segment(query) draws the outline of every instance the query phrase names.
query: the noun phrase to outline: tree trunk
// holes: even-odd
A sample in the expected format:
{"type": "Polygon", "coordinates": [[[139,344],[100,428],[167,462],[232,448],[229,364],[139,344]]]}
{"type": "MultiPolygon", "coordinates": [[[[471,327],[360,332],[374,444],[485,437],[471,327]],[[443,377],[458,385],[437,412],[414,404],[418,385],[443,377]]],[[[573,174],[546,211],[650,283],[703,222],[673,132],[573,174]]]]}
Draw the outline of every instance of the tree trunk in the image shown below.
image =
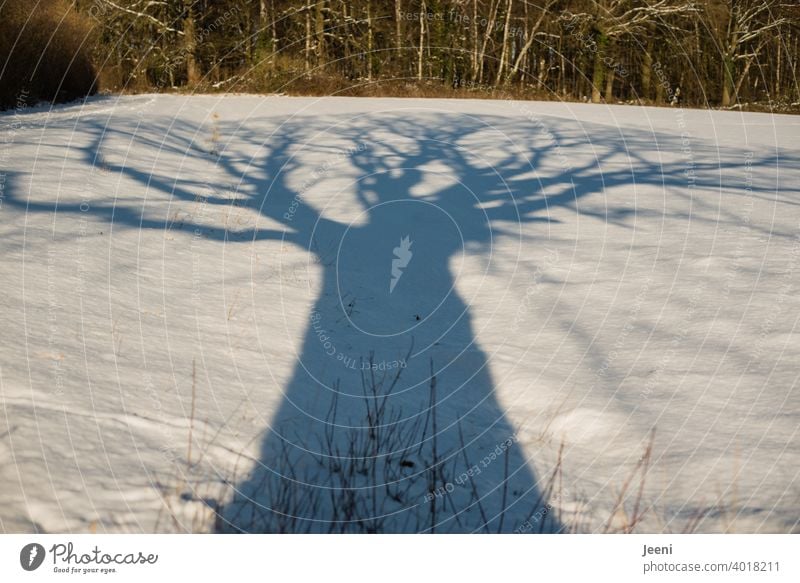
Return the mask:
{"type": "Polygon", "coordinates": [[[652,53],[653,51],[653,39],[655,32],[652,25],[648,27],[649,35],[642,58],[641,71],[640,70],[641,92],[641,99],[645,100],[649,100],[651,95],[651,85],[653,61],[652,53]]]}
{"type": "Polygon", "coordinates": [[[477,72],[479,55],[478,30],[478,21],[477,0],[473,0],[473,14],[471,26],[472,36],[472,50],[470,55],[471,59],[470,63],[471,67],[472,76],[471,80],[473,83],[477,81],[477,72]]]}
{"type": "Polygon", "coordinates": [[[501,56],[495,81],[495,85],[499,86],[503,78],[503,75],[506,62],[506,56],[508,53],[508,41],[510,29],[510,21],[512,9],[512,0],[507,0],[507,8],[502,45],[501,56]]]}
{"type": "Polygon", "coordinates": [[[652,55],[649,49],[644,52],[641,73],[641,98],[649,101],[651,93],[651,75],[653,63],[652,55]]]}
{"type": "Polygon", "coordinates": [[[741,87],[747,76],[753,62],[753,58],[748,58],[744,68],[735,86],[733,94],[738,101],[741,87]]]}
{"type": "Polygon", "coordinates": [[[312,40],[311,29],[311,7],[309,3],[305,8],[305,48],[304,69],[307,75],[310,70],[311,38],[312,40]]]}
{"type": "Polygon", "coordinates": [[[195,55],[195,28],[193,11],[192,6],[193,2],[190,0],[184,0],[184,18],[183,22],[184,42],[183,48],[185,55],[187,82],[190,86],[198,83],[200,79],[200,74],[195,55]]]}
{"type": "Polygon", "coordinates": [[[722,107],[729,107],[732,102],[732,98],[734,91],[733,71],[734,67],[734,62],[732,57],[730,54],[726,54],[723,58],[723,83],[721,103],[722,107]]]}
{"type": "Polygon", "coordinates": [[[395,0],[395,23],[396,27],[395,34],[395,57],[400,63],[402,56],[402,46],[403,42],[402,25],[402,8],[401,4],[402,0],[395,0]]]}
{"type": "Polygon", "coordinates": [[[345,69],[345,75],[348,79],[352,79],[354,75],[353,62],[351,58],[350,43],[350,30],[348,24],[350,20],[348,16],[348,5],[346,0],[341,0],[340,2],[342,19],[342,33],[341,35],[343,47],[343,56],[344,58],[343,65],[345,69]]]}
{"type": "Polygon", "coordinates": [[[276,17],[277,13],[274,4],[274,0],[271,0],[271,10],[273,17],[271,20],[272,34],[272,42],[270,62],[270,67],[273,68],[275,67],[275,62],[278,46],[277,27],[276,23],[277,19],[276,17]]]}
{"type": "Polygon", "coordinates": [[[730,6],[730,11],[728,17],[727,31],[725,41],[725,51],[722,64],[723,66],[722,95],[721,102],[722,107],[729,107],[732,102],[734,90],[734,81],[735,59],[739,42],[738,33],[738,4],[732,2],[730,6]]]}
{"type": "Polygon", "coordinates": [[[491,13],[484,36],[477,65],[477,80],[479,84],[483,82],[483,71],[484,69],[483,64],[485,57],[487,46],[491,37],[492,31],[494,30],[497,13],[499,8],[500,0],[493,1],[492,6],[491,13]]]}
{"type": "Polygon", "coordinates": [[[419,15],[420,31],[419,37],[418,60],[417,75],[418,81],[422,81],[423,69],[423,60],[424,38],[424,15],[427,11],[425,1],[423,0],[422,5],[422,10],[419,15]]]}
{"type": "Polygon", "coordinates": [[[602,33],[598,33],[596,49],[594,55],[592,83],[592,103],[601,103],[601,93],[605,76],[605,65],[602,56],[607,45],[607,37],[602,33]]]}
{"type": "MultiPolygon", "coordinates": [[[[781,87],[782,45],[779,39],[776,39],[776,57],[775,78],[773,94],[774,95],[773,100],[780,99],[781,87]]],[[[787,46],[790,45],[791,38],[787,36],[787,46]]]]}
{"type": "Polygon", "coordinates": [[[608,103],[612,103],[614,99],[613,94],[613,88],[615,76],[615,72],[614,69],[609,69],[605,75],[605,83],[604,100],[608,103]]]}
{"type": "Polygon", "coordinates": [[[564,53],[564,45],[563,40],[560,36],[558,43],[559,43],[560,66],[559,75],[559,85],[561,89],[561,93],[562,97],[566,97],[568,93],[566,79],[566,57],[564,53]]]}
{"type": "Polygon", "coordinates": [[[664,87],[662,83],[661,79],[659,79],[655,86],[655,104],[663,104],[664,100],[664,87]]]}
{"type": "Polygon", "coordinates": [[[539,89],[543,88],[545,84],[547,77],[547,70],[548,66],[544,54],[542,54],[539,59],[538,64],[538,83],[539,89]]]}
{"type": "Polygon", "coordinates": [[[258,62],[262,60],[268,43],[267,39],[268,35],[267,24],[267,18],[268,14],[267,7],[267,0],[260,0],[256,5],[257,9],[257,14],[251,19],[251,61],[258,62]]]}
{"type": "Polygon", "coordinates": [[[321,0],[316,1],[315,26],[316,48],[316,61],[317,65],[325,62],[325,55],[326,51],[325,42],[325,23],[324,2],[321,0]]]}
{"type": "Polygon", "coordinates": [[[373,42],[374,38],[373,29],[371,5],[371,0],[367,0],[367,21],[368,25],[367,46],[367,80],[371,80],[373,72],[373,42]]]}

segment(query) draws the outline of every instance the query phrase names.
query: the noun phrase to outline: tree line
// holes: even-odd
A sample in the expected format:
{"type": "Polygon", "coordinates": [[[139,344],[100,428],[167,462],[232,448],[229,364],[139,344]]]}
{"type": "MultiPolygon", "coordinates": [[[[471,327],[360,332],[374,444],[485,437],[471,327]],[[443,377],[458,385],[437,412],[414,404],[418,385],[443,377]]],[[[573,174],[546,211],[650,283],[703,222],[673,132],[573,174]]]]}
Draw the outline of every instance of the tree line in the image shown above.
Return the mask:
{"type": "Polygon", "coordinates": [[[795,0],[319,0],[85,0],[38,2],[7,0],[0,7],[0,42],[1,82],[10,80],[4,70],[38,66],[42,78],[41,54],[73,58],[69,65],[59,64],[62,86],[77,69],[84,80],[87,61],[95,71],[90,90],[144,90],[182,88],[205,91],[251,91],[324,94],[497,96],[501,92],[527,98],[666,104],[679,102],[697,106],[757,106],[782,110],[799,107],[798,64],[800,53],[800,4],[795,0]],[[31,31],[32,26],[51,27],[44,31],[31,31]],[[39,12],[38,20],[24,17],[39,12]]]}

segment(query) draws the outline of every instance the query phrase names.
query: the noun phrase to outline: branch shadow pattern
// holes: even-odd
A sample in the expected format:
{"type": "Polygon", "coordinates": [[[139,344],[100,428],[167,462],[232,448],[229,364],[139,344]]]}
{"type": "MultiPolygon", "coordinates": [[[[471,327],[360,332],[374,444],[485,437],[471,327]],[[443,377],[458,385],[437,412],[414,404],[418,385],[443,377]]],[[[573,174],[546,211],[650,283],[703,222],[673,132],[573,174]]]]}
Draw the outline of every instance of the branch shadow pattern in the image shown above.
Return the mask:
{"type": "MultiPolygon", "coordinates": [[[[584,123],[580,131],[554,130],[552,142],[533,139],[529,144],[505,137],[520,123],[501,117],[403,112],[320,118],[265,119],[275,131],[265,135],[240,124],[223,125],[220,132],[231,139],[213,156],[195,146],[201,129],[181,119],[170,120],[166,137],[142,128],[124,128],[90,120],[80,122],[92,141],[80,150],[83,162],[92,169],[100,163],[104,143],[111,135],[124,136],[138,147],[181,156],[204,156],[233,186],[238,204],[256,212],[275,228],[217,229],[187,220],[182,225],[210,240],[227,243],[280,241],[306,251],[322,275],[292,378],[283,390],[284,400],[264,434],[260,457],[251,473],[234,486],[233,498],[220,509],[216,529],[223,532],[556,532],[563,529],[548,502],[553,484],[537,477],[496,394],[488,356],[477,340],[469,300],[459,279],[464,255],[484,256],[485,279],[497,237],[513,238],[522,252],[521,228],[539,222],[546,229],[556,208],[623,225],[632,215],[631,207],[609,208],[602,215],[581,208],[579,200],[599,196],[608,188],[647,184],[679,197],[686,187],[685,162],[657,163],[638,153],[657,142],[662,149],[680,151],[675,137],[625,130],[584,123]],[[340,155],[344,148],[351,177],[334,192],[312,195],[296,185],[315,171],[310,158],[340,155]],[[496,139],[499,154],[488,159],[469,147],[470,139],[496,139]],[[330,212],[325,199],[347,199],[351,210],[330,212]],[[554,162],[557,152],[576,162],[568,167],[554,162]],[[327,339],[335,335],[337,349],[332,353],[320,330],[327,339]]],[[[88,212],[78,203],[60,201],[57,205],[24,198],[10,183],[5,203],[32,212],[78,213],[134,229],[168,230],[171,220],[147,214],[141,205],[94,202],[88,212]]],[[[196,185],[155,169],[112,163],[105,168],[166,197],[188,202],[197,200],[196,185]]],[[[725,164],[696,164],[697,188],[714,188],[713,173],[725,171],[725,164]]],[[[232,198],[218,194],[202,197],[205,205],[230,205],[232,198]]],[[[774,157],[753,160],[752,167],[774,165],[774,157]]],[[[338,169],[321,172],[338,178],[338,169]]]]}

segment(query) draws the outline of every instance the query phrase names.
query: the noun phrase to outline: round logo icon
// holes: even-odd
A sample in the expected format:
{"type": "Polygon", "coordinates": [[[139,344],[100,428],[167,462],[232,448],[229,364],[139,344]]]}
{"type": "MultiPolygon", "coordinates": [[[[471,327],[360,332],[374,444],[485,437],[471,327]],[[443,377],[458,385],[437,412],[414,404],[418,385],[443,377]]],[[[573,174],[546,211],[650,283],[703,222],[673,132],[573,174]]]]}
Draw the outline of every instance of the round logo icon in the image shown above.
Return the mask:
{"type": "Polygon", "coordinates": [[[30,543],[23,547],[20,553],[20,563],[23,569],[27,571],[33,571],[40,567],[44,560],[46,553],[44,547],[37,543],[30,543]]]}

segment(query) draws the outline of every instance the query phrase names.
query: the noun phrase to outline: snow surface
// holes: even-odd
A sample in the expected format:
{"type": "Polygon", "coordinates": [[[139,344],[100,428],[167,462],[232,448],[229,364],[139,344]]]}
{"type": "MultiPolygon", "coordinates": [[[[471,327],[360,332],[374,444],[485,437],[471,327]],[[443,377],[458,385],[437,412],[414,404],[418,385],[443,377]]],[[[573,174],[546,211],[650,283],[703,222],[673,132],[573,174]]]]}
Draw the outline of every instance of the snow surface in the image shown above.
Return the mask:
{"type": "MultiPolygon", "coordinates": [[[[389,405],[405,419],[430,419],[430,370],[436,375],[439,448],[448,455],[463,448],[468,455],[453,459],[455,476],[472,463],[483,469],[474,479],[491,530],[626,530],[642,483],[636,468],[653,434],[653,448],[641,498],[639,531],[796,532],[800,513],[799,271],[800,265],[800,118],[779,115],[506,101],[142,95],[91,98],[85,104],[3,113],[0,124],[0,531],[132,532],[251,529],[232,508],[269,506],[258,490],[287,448],[298,481],[325,488],[311,470],[336,387],[341,393],[336,427],[359,425],[364,412],[361,366],[372,359],[378,379],[403,371],[389,405]],[[561,473],[551,481],[561,448],[561,473]]],[[[458,521],[445,518],[447,500],[468,500],[470,484],[441,481],[442,531],[478,530],[475,506],[458,521]]],[[[408,530],[401,519],[431,502],[414,489],[385,523],[387,530],[408,530]]],[[[302,517],[308,525],[333,510],[325,507],[302,517]]],[[[422,453],[408,473],[421,475],[422,453]]]]}

